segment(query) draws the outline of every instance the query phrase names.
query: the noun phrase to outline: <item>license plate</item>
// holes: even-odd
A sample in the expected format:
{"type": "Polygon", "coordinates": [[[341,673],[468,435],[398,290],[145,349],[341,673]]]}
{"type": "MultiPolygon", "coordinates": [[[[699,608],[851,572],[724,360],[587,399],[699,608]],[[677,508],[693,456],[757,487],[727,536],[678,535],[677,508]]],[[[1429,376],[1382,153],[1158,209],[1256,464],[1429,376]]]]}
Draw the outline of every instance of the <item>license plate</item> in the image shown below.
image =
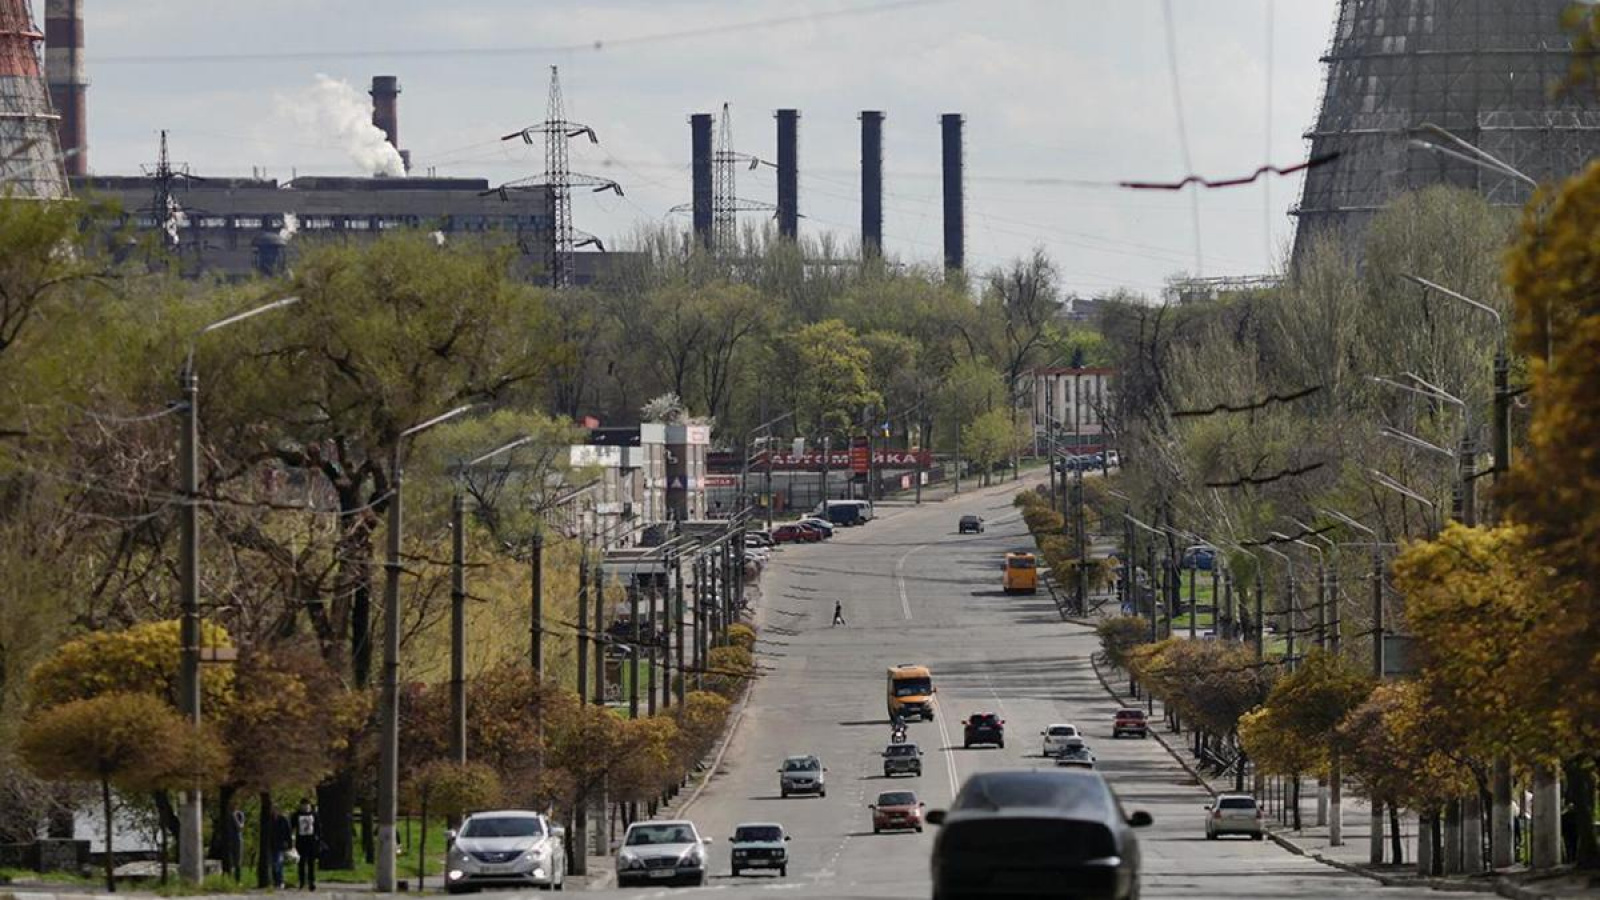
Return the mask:
{"type": "Polygon", "coordinates": [[[649,873],[649,877],[657,879],[664,879],[672,877],[677,873],[672,869],[660,869],[658,870],[653,870],[649,873]]]}

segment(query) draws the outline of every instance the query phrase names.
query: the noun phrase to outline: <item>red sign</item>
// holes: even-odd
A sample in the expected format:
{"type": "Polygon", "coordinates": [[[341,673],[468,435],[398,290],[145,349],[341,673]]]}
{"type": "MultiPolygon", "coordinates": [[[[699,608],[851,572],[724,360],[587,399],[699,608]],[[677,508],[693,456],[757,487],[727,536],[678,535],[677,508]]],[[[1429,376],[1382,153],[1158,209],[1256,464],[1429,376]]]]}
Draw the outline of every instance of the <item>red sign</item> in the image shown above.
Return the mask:
{"type": "Polygon", "coordinates": [[[857,474],[864,474],[868,472],[871,466],[871,453],[870,440],[865,437],[854,437],[849,451],[850,469],[857,474]]]}
{"type": "MultiPolygon", "coordinates": [[[[875,449],[871,455],[871,463],[881,469],[907,469],[928,468],[933,465],[932,454],[926,451],[889,450],[875,449]]],[[[824,463],[824,454],[819,451],[809,451],[801,454],[779,451],[771,454],[772,468],[776,470],[797,470],[820,471],[824,463]]],[[[854,467],[853,451],[835,450],[826,455],[827,468],[833,471],[845,471],[854,467]]],[[[735,454],[710,454],[707,461],[710,466],[723,472],[740,471],[741,462],[735,454]]],[[[764,471],[767,465],[767,456],[762,453],[758,453],[749,460],[749,471],[753,473],[764,471]]]]}
{"type": "Polygon", "coordinates": [[[739,476],[735,475],[729,475],[710,474],[703,476],[702,482],[706,488],[734,488],[739,486],[739,476]]]}

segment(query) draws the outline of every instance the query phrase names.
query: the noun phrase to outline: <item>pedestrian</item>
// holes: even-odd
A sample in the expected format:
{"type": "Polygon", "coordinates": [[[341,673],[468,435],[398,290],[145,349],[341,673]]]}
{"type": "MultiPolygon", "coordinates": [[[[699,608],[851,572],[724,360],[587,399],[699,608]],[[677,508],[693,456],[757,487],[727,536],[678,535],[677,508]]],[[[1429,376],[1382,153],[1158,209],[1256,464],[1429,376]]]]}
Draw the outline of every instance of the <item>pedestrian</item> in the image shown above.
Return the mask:
{"type": "Polygon", "coordinates": [[[843,613],[841,601],[836,601],[836,604],[832,622],[832,626],[842,626],[846,625],[843,613]]]}
{"type": "Polygon", "coordinates": [[[316,887],[316,868],[320,847],[321,835],[319,818],[308,798],[302,798],[298,809],[291,818],[295,849],[299,855],[298,870],[299,887],[303,890],[314,891],[316,887]]]}
{"type": "Polygon", "coordinates": [[[293,827],[288,817],[280,811],[274,810],[271,817],[269,834],[271,853],[271,873],[273,886],[280,890],[285,889],[285,857],[294,844],[293,827]]]}

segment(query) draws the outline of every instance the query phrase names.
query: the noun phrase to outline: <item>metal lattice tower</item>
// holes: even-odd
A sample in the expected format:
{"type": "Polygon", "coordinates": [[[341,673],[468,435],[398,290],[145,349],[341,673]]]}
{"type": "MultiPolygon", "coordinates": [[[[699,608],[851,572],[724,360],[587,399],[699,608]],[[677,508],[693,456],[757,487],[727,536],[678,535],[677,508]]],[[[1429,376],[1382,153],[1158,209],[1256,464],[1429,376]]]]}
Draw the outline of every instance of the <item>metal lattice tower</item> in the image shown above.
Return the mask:
{"type": "Polygon", "coordinates": [[[68,197],[69,190],[61,155],[58,132],[59,117],[54,113],[38,50],[44,36],[34,24],[29,0],[0,0],[0,196],[47,200],[68,197]]]}
{"type": "MultiPolygon", "coordinates": [[[[771,213],[778,209],[775,204],[740,199],[737,194],[735,173],[741,165],[753,170],[766,162],[761,158],[734,150],[729,104],[724,103],[722,109],[711,159],[712,174],[710,248],[713,253],[725,256],[736,251],[738,246],[738,213],[756,211],[771,213]]],[[[691,211],[693,207],[691,203],[674,206],[669,212],[678,213],[691,211]]]]}
{"type": "Polygon", "coordinates": [[[1338,152],[1339,159],[1307,172],[1301,203],[1293,212],[1299,219],[1296,253],[1303,251],[1305,236],[1331,230],[1357,240],[1375,213],[1400,193],[1434,184],[1449,184],[1476,190],[1496,205],[1520,206],[1530,197],[1527,186],[1512,178],[1414,144],[1415,129],[1426,123],[1440,126],[1540,181],[1557,179],[1575,171],[1600,152],[1600,106],[1589,91],[1557,91],[1568,70],[1570,43],[1558,20],[1568,0],[1342,0],[1325,62],[1326,78],[1318,122],[1308,134],[1313,157],[1338,152]]]}
{"type": "Polygon", "coordinates": [[[521,139],[529,145],[535,144],[537,135],[542,135],[545,146],[545,170],[543,174],[505,184],[493,190],[504,197],[511,191],[546,190],[549,219],[549,232],[544,254],[547,276],[552,287],[559,289],[571,287],[574,280],[574,256],[578,247],[593,246],[605,250],[598,237],[575,230],[572,219],[571,196],[573,187],[587,187],[596,192],[610,190],[622,196],[621,186],[611,179],[575,173],[570,170],[568,141],[573,137],[587,136],[592,144],[599,144],[597,136],[592,127],[565,119],[563,100],[557,66],[550,66],[551,76],[546,120],[515,133],[504,136],[502,140],[521,139]]]}

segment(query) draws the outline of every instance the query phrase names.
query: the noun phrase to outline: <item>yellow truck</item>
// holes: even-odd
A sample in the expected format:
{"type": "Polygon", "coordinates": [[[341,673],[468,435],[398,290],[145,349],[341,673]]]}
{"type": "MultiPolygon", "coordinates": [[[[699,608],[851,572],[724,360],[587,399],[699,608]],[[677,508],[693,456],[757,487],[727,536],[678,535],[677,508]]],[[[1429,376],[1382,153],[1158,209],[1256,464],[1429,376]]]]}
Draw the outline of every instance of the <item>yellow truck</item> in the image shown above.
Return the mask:
{"type": "Polygon", "coordinates": [[[1038,576],[1037,561],[1034,554],[1023,552],[1011,552],[1006,554],[1004,563],[1003,586],[1004,592],[1008,594],[1017,593],[1036,594],[1038,585],[1038,576]]]}
{"type": "Polygon", "coordinates": [[[927,666],[902,664],[887,669],[887,711],[892,721],[897,715],[905,719],[917,718],[927,721],[935,719],[933,696],[936,690],[932,683],[931,674],[927,666]]]}

